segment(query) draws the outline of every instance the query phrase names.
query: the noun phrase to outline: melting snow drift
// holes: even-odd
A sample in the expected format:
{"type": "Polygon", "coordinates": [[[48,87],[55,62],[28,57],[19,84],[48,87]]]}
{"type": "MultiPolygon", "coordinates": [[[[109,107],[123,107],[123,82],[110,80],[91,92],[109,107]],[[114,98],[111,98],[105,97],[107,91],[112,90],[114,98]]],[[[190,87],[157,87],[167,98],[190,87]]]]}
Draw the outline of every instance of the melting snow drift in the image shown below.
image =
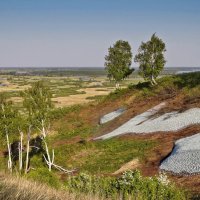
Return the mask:
{"type": "Polygon", "coordinates": [[[156,113],[163,107],[165,106],[165,103],[162,103],[157,106],[141,114],[136,116],[118,128],[111,132],[95,139],[107,139],[116,136],[128,133],[145,134],[156,132],[162,132],[177,131],[188,126],[200,123],[200,108],[193,108],[181,113],[179,112],[175,112],[167,113],[163,115],[156,118],[151,117],[156,113]]]}
{"type": "Polygon", "coordinates": [[[200,133],[192,136],[181,139],[176,141],[175,146],[170,156],[165,159],[161,164],[160,169],[163,170],[172,172],[176,174],[188,174],[199,173],[200,171],[200,133]]]}
{"type": "Polygon", "coordinates": [[[123,108],[121,108],[105,115],[102,117],[101,116],[100,123],[101,124],[103,124],[114,119],[119,116],[125,112],[125,109],[123,108]]]}

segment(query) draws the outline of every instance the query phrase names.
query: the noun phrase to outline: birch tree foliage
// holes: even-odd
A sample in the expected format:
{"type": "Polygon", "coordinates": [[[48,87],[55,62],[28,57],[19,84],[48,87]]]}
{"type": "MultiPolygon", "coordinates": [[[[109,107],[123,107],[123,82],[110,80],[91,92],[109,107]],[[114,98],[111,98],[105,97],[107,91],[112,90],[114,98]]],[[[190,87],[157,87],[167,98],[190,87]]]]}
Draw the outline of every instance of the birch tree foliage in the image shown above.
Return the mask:
{"type": "Polygon", "coordinates": [[[32,87],[26,90],[22,93],[22,97],[24,98],[23,104],[26,109],[28,112],[29,118],[32,123],[35,121],[41,122],[41,121],[46,119],[49,111],[53,106],[51,99],[52,95],[52,94],[48,86],[45,85],[43,81],[38,81],[33,84],[32,87]]]}
{"type": "Polygon", "coordinates": [[[11,135],[16,136],[12,133],[15,133],[17,129],[20,125],[20,118],[19,114],[15,108],[14,110],[14,108],[11,101],[8,101],[4,95],[1,95],[0,98],[0,131],[1,135],[5,135],[5,131],[9,132],[7,133],[9,134],[13,134],[11,135]],[[6,129],[8,130],[5,130],[6,129]]]}
{"type": "Polygon", "coordinates": [[[105,56],[105,68],[107,72],[108,77],[110,80],[114,80],[116,84],[116,87],[118,87],[120,82],[129,76],[129,75],[135,70],[131,68],[132,60],[132,56],[131,47],[129,43],[127,41],[119,40],[113,46],[108,49],[108,55],[105,56]]]}
{"type": "Polygon", "coordinates": [[[153,85],[157,84],[156,79],[159,75],[160,73],[163,69],[166,62],[165,58],[164,57],[164,52],[166,51],[165,44],[158,36],[154,33],[149,41],[145,42],[142,42],[141,46],[139,48],[138,53],[135,57],[134,61],[137,63],[139,63],[140,75],[143,76],[144,79],[150,81],[152,85],[153,85]]]}
{"type": "Polygon", "coordinates": [[[7,164],[8,170],[12,173],[13,168],[13,164],[12,157],[13,157],[11,148],[11,144],[14,139],[17,135],[13,133],[16,133],[16,130],[19,125],[20,120],[19,117],[17,110],[14,109],[12,105],[12,102],[7,100],[3,94],[1,94],[0,99],[0,130],[1,136],[5,138],[6,140],[8,155],[8,160],[7,164]],[[11,138],[10,140],[10,135],[12,136],[11,138]]]}

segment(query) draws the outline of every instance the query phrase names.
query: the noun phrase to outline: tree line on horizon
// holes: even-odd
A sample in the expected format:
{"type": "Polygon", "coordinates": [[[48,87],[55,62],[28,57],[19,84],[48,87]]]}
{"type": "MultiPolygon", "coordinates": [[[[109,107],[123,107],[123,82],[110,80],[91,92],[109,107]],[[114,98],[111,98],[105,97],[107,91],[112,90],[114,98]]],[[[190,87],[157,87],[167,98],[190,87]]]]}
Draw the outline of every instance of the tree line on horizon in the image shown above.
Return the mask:
{"type": "MultiPolygon", "coordinates": [[[[138,50],[138,54],[136,54],[133,61],[139,64],[139,73],[145,80],[150,81],[151,85],[157,85],[156,79],[160,73],[163,69],[166,62],[164,55],[164,53],[166,50],[165,43],[154,33],[151,37],[149,41],[145,42],[142,42],[138,50]]],[[[105,68],[107,72],[107,75],[110,80],[114,80],[116,85],[116,89],[119,89],[121,81],[125,79],[130,75],[131,75],[135,68],[131,68],[133,56],[130,45],[128,41],[118,40],[113,46],[109,47],[108,51],[108,55],[105,56],[105,68]]]]}

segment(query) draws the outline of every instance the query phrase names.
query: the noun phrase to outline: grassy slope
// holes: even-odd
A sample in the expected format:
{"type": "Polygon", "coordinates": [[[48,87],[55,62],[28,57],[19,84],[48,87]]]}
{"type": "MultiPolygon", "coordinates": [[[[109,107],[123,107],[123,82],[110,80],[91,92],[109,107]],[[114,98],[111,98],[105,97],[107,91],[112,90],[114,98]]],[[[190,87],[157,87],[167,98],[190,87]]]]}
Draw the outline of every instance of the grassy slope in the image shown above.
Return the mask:
{"type": "MultiPolygon", "coordinates": [[[[55,150],[56,157],[55,160],[56,163],[68,168],[78,168],[81,172],[85,171],[94,174],[110,174],[119,169],[122,165],[135,158],[138,158],[142,164],[149,156],[149,154],[157,148],[158,144],[157,140],[153,140],[146,138],[120,138],[115,138],[104,141],[92,141],[91,139],[95,136],[106,133],[115,128],[133,116],[144,111],[149,108],[165,100],[169,101],[169,109],[177,109],[189,106],[200,106],[200,85],[200,73],[196,73],[194,74],[188,74],[180,76],[169,77],[165,77],[159,80],[159,85],[153,88],[146,83],[142,83],[137,85],[130,85],[129,88],[115,92],[106,97],[100,98],[94,103],[82,106],[74,106],[57,110],[52,112],[52,127],[53,133],[49,138],[49,142],[55,150]],[[100,116],[122,106],[126,106],[128,109],[126,114],[119,118],[102,126],[98,125],[100,116]]],[[[29,176],[35,179],[41,180],[42,177],[35,177],[35,174],[41,170],[45,165],[42,161],[41,156],[35,156],[31,162],[31,166],[37,170],[31,172],[29,176]]],[[[6,163],[4,158],[0,155],[1,168],[5,167],[3,163],[6,163]]],[[[6,149],[5,145],[0,147],[6,149]]]]}
{"type": "Polygon", "coordinates": [[[155,141],[144,139],[134,139],[124,140],[121,138],[115,138],[104,141],[97,141],[95,142],[90,139],[95,135],[107,132],[111,129],[112,130],[111,126],[116,126],[112,123],[115,123],[117,127],[119,119],[102,126],[97,125],[100,116],[121,106],[125,106],[130,110],[136,111],[133,115],[151,107],[152,106],[167,99],[171,101],[174,100],[173,105],[177,103],[180,107],[187,101],[189,102],[195,99],[198,99],[200,95],[200,86],[199,88],[200,73],[196,73],[194,74],[187,74],[179,76],[170,77],[166,77],[159,80],[159,85],[152,89],[148,84],[144,83],[124,89],[99,100],[95,105],[88,105],[80,108],[74,112],[72,108],[70,112],[59,119],[54,121],[54,125],[53,127],[57,132],[50,140],[55,149],[56,155],[56,162],[66,167],[77,168],[81,170],[96,174],[96,173],[100,174],[111,173],[120,168],[121,165],[135,158],[139,158],[141,161],[147,157],[149,152],[157,145],[155,141]],[[138,109],[138,105],[144,105],[140,107],[138,109]]]}
{"type": "Polygon", "coordinates": [[[100,199],[93,194],[93,195],[89,195],[83,194],[79,195],[74,193],[70,193],[63,189],[64,190],[57,190],[47,186],[47,185],[39,183],[40,182],[30,181],[24,178],[12,176],[0,173],[0,200],[11,200],[15,199],[20,200],[36,200],[34,199],[41,200],[65,200],[63,199],[70,200],[96,200],[100,199]]]}

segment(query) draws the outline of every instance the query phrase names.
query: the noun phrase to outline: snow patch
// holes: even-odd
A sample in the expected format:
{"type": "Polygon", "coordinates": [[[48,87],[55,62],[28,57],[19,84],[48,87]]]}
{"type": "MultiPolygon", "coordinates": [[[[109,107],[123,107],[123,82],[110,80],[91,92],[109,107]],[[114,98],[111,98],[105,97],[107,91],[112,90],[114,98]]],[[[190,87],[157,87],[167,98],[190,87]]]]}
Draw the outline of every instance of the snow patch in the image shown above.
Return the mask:
{"type": "Polygon", "coordinates": [[[191,125],[200,124],[200,108],[193,108],[188,110],[184,112],[171,112],[155,118],[153,118],[153,115],[158,112],[161,108],[165,106],[165,102],[133,118],[118,128],[111,132],[95,139],[106,139],[120,135],[127,134],[125,133],[146,134],[156,132],[173,132],[187,127],[191,125]]]}
{"type": "Polygon", "coordinates": [[[199,173],[200,171],[200,133],[199,133],[192,136],[181,139],[176,141],[175,146],[170,156],[168,157],[161,163],[160,168],[162,170],[168,171],[172,172],[176,174],[192,174],[199,173]]]}
{"type": "Polygon", "coordinates": [[[107,114],[102,117],[101,116],[100,123],[101,124],[103,124],[108,122],[114,119],[119,116],[125,112],[125,109],[123,108],[119,108],[119,109],[107,114]]]}

